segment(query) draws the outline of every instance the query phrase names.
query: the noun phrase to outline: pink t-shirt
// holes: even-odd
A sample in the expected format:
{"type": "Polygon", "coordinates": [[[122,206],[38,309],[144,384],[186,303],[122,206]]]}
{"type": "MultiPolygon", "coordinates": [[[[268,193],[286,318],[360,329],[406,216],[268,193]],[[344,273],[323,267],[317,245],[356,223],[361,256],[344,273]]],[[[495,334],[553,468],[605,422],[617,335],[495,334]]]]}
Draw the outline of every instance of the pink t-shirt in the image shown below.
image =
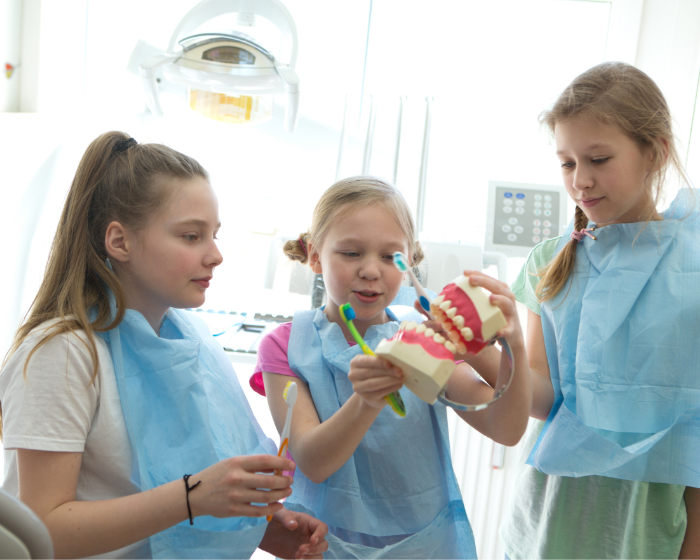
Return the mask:
{"type": "MultiPolygon", "coordinates": [[[[291,331],[292,323],[288,322],[280,325],[262,338],[259,344],[257,354],[257,361],[254,372],[249,381],[251,388],[262,396],[266,396],[263,380],[262,372],[266,372],[295,377],[299,377],[290,369],[288,361],[288,348],[291,331]]],[[[348,341],[348,346],[355,346],[355,342],[348,341]]]]}
{"type": "Polygon", "coordinates": [[[287,356],[292,323],[288,322],[280,325],[271,331],[262,338],[259,344],[257,352],[257,361],[254,372],[249,381],[251,388],[262,396],[266,396],[262,373],[262,371],[295,377],[299,377],[290,369],[287,356]]]}

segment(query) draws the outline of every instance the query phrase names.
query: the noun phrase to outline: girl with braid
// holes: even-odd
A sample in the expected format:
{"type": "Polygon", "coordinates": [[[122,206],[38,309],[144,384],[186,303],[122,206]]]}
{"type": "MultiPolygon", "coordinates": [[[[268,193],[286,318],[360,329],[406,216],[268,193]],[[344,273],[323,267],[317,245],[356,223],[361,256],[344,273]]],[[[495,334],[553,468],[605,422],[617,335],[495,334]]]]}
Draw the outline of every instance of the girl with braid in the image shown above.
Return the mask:
{"type": "Polygon", "coordinates": [[[700,554],[700,352],[697,345],[700,310],[700,221],[697,192],[684,186],[666,212],[656,210],[669,171],[675,171],[681,181],[687,184],[674,140],[668,106],[658,87],[647,75],[630,65],[612,62],[595,66],[575,79],[540,119],[553,134],[566,190],[576,204],[575,217],[563,237],[547,240],[535,247],[512,289],[517,299],[528,308],[527,350],[533,387],[532,417],[539,419],[527,437],[510,510],[499,531],[509,558],[699,558],[700,554]]]}

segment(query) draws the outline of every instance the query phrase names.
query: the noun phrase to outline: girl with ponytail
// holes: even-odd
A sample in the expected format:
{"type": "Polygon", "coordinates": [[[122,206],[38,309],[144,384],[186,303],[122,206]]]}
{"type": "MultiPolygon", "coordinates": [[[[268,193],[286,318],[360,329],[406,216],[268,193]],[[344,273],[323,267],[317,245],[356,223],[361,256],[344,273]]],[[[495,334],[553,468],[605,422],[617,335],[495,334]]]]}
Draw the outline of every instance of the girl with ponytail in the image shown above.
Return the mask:
{"type": "Polygon", "coordinates": [[[700,226],[697,195],[692,188],[683,188],[665,213],[657,209],[670,170],[688,185],[675,145],[670,112],[661,91],[647,75],[629,64],[610,62],[593,67],[576,78],[540,118],[554,136],[565,188],[576,204],[575,216],[564,235],[536,245],[513,287],[514,296],[528,308],[527,348],[533,388],[532,416],[537,419],[526,440],[512,503],[499,532],[509,558],[696,558],[700,557],[700,385],[697,344],[700,307],[700,226]]]}
{"type": "Polygon", "coordinates": [[[43,282],[5,360],[0,377],[5,473],[3,488],[25,502],[44,521],[52,537],[56,557],[80,557],[104,554],[108,557],[249,557],[258,546],[283,557],[322,557],[326,526],[311,517],[284,509],[278,501],[290,495],[291,477],[258,474],[293,468],[291,460],[276,457],[275,446],[259,429],[224,352],[194,316],[181,309],[201,306],[214,270],[223,260],[216,244],[218,206],[206,172],[195,160],[160,144],[140,144],[122,132],[109,132],[92,142],[79,164],[57,228],[43,282]],[[275,514],[269,525],[264,517],[275,514]]]}

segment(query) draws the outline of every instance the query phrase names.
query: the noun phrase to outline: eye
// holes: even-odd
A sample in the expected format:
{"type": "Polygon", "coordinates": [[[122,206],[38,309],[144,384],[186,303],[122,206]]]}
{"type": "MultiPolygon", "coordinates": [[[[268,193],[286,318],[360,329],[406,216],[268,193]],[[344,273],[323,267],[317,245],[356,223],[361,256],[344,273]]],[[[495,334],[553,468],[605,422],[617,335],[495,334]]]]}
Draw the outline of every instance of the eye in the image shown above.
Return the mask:
{"type": "Polygon", "coordinates": [[[199,238],[200,237],[196,234],[186,234],[182,236],[189,242],[194,242],[198,240],[199,238]]]}
{"type": "Polygon", "coordinates": [[[349,258],[354,258],[359,256],[359,253],[357,252],[351,251],[347,251],[345,252],[341,252],[342,255],[349,258]]]}
{"type": "Polygon", "coordinates": [[[561,166],[563,169],[569,169],[573,168],[575,164],[572,162],[563,162],[562,161],[561,166]]]}
{"type": "Polygon", "coordinates": [[[607,162],[610,158],[609,157],[605,157],[603,158],[598,158],[592,159],[592,162],[597,165],[601,165],[607,162]]]}
{"type": "Polygon", "coordinates": [[[385,259],[388,261],[393,263],[394,260],[393,255],[394,254],[387,254],[389,255],[385,255],[384,258],[385,259]]]}

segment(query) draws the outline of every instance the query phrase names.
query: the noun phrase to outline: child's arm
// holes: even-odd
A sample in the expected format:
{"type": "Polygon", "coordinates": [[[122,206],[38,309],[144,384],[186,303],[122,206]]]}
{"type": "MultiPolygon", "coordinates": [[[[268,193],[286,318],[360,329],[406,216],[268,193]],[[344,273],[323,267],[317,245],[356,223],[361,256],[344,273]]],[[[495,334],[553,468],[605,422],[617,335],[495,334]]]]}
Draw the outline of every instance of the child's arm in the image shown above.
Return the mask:
{"type": "MultiPolygon", "coordinates": [[[[528,309],[528,321],[527,338],[525,346],[528,360],[532,390],[532,401],[530,416],[546,421],[554,401],[554,396],[546,352],[540,316],[528,309]]],[[[491,345],[475,356],[466,354],[458,357],[463,359],[478,372],[492,386],[497,382],[501,359],[501,353],[491,345]]],[[[470,276],[474,277],[472,284],[481,286],[490,291],[502,289],[507,290],[508,297],[514,302],[514,297],[506,285],[482,273],[469,271],[470,276]]],[[[438,323],[430,322],[429,326],[438,332],[442,329],[438,323]]],[[[512,320],[517,322],[517,316],[513,316],[512,320]]]]}
{"type": "MultiPolygon", "coordinates": [[[[525,431],[532,401],[532,390],[526,351],[515,304],[515,298],[507,285],[481,273],[470,273],[470,285],[483,287],[491,292],[490,301],[500,309],[507,321],[507,325],[497,333],[499,338],[505,338],[511,347],[514,363],[514,375],[510,387],[500,399],[486,409],[476,412],[466,412],[456,411],[459,416],[477,430],[497,442],[511,446],[517,444],[525,431]]],[[[494,386],[504,386],[510,375],[510,364],[506,355],[493,348],[487,348],[476,357],[471,357],[470,362],[491,386],[487,385],[476,376],[470,366],[465,363],[459,364],[449,381],[446,396],[451,400],[468,404],[484,403],[493,398],[494,386]]]]}
{"type": "Polygon", "coordinates": [[[680,553],[679,558],[684,559],[695,559],[700,558],[700,488],[686,487],[684,495],[687,513],[687,526],[684,541],[680,553]]]}
{"type": "MultiPolygon", "coordinates": [[[[55,452],[17,449],[19,477],[19,498],[33,510],[45,523],[52,537],[56,557],[85,557],[112,551],[130,545],[187,519],[188,515],[184,482],[180,479],[147,491],[120,498],[95,501],[76,501],[77,484],[82,460],[82,453],[55,452]]],[[[201,480],[202,484],[190,492],[189,498],[193,516],[208,515],[221,518],[239,516],[260,517],[275,513],[282,509],[282,504],[274,503],[291,494],[291,477],[255,474],[275,469],[292,470],[295,465],[287,459],[266,455],[236,457],[221,461],[190,478],[191,485],[201,480]],[[250,503],[267,503],[267,506],[254,506],[250,503]]],[[[319,553],[316,546],[308,551],[312,555],[319,553]]]]}
{"type": "MultiPolygon", "coordinates": [[[[355,392],[331,418],[321,423],[307,385],[297,379],[298,392],[293,414],[289,442],[290,451],[295,461],[306,477],[316,483],[323,482],[345,464],[352,455],[369,428],[386,404],[383,397],[399,389],[402,385],[403,375],[398,369],[384,360],[371,356],[360,355],[353,358],[349,375],[355,392]]],[[[287,406],[282,396],[288,377],[272,373],[263,372],[263,377],[270,410],[277,429],[281,433],[286,418],[287,406]]]]}

